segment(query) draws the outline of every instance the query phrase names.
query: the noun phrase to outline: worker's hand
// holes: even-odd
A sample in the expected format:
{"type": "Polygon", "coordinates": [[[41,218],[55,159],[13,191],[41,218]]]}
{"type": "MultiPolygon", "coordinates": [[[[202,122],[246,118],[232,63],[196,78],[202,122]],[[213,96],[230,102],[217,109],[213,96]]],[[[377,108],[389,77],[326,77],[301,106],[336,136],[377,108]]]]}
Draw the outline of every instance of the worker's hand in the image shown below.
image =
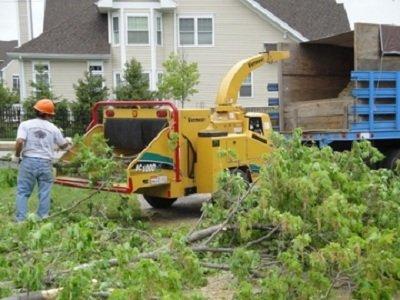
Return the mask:
{"type": "Polygon", "coordinates": [[[72,145],[72,138],[70,137],[66,137],[65,140],[66,140],[68,144],[72,145]]]}
{"type": "Polygon", "coordinates": [[[15,155],[12,155],[11,159],[11,163],[12,162],[19,164],[21,162],[21,158],[15,155]]]}

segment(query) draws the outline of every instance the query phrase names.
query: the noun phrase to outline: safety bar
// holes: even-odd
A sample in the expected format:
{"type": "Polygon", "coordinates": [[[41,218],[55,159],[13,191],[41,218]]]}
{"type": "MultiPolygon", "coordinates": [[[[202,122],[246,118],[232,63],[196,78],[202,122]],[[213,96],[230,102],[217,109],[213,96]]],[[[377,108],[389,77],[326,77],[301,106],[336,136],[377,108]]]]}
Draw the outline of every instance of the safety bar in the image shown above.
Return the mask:
{"type": "Polygon", "coordinates": [[[120,186],[102,187],[100,183],[94,186],[90,184],[88,180],[80,179],[76,178],[62,177],[56,177],[55,182],[55,183],[60,185],[78,188],[91,189],[98,189],[103,191],[114,192],[120,193],[129,194],[133,192],[133,186],[131,178],[129,178],[128,185],[129,186],[120,186]]]}

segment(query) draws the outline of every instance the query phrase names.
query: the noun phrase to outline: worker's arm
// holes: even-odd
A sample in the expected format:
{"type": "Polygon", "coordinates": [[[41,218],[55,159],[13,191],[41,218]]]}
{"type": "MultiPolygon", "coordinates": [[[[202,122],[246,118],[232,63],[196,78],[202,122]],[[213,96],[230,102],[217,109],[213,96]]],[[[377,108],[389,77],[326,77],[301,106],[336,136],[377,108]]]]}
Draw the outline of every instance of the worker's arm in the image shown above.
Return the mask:
{"type": "Polygon", "coordinates": [[[59,145],[59,147],[61,150],[65,150],[66,149],[73,144],[72,143],[68,138],[65,138],[65,143],[61,145],[59,145]]]}
{"type": "Polygon", "coordinates": [[[56,134],[55,138],[55,142],[57,145],[61,150],[65,150],[72,145],[72,139],[68,137],[66,138],[64,138],[62,133],[61,130],[58,129],[58,131],[56,134]]]}
{"type": "Polygon", "coordinates": [[[19,163],[21,159],[21,155],[23,147],[27,137],[27,130],[24,122],[20,124],[20,125],[18,128],[15,146],[15,155],[13,155],[11,160],[14,162],[19,163]]]}
{"type": "Polygon", "coordinates": [[[21,138],[17,138],[15,146],[15,156],[19,158],[21,155],[21,153],[25,140],[21,138]]]}
{"type": "Polygon", "coordinates": [[[21,159],[21,154],[25,140],[21,138],[17,138],[15,145],[15,154],[11,157],[11,161],[15,163],[20,163],[21,159]]]}

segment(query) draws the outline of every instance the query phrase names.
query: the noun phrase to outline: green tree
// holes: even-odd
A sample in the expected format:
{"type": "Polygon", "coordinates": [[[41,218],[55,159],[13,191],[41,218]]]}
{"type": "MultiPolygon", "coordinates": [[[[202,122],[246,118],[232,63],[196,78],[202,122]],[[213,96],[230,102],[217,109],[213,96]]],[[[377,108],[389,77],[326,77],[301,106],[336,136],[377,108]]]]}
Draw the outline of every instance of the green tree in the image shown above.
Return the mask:
{"type": "Polygon", "coordinates": [[[122,100],[144,100],[153,99],[157,96],[155,93],[149,90],[149,80],[142,71],[142,66],[137,60],[133,59],[131,61],[126,63],[123,77],[124,81],[122,85],[116,89],[116,98],[122,100]]]}
{"type": "Polygon", "coordinates": [[[4,85],[0,82],[0,109],[9,107],[13,104],[18,103],[19,99],[18,95],[14,92],[9,89],[4,85]]]}
{"type": "Polygon", "coordinates": [[[184,106],[185,102],[189,101],[188,97],[198,92],[198,91],[195,87],[199,82],[200,75],[198,69],[198,63],[190,63],[180,56],[176,54],[171,53],[167,61],[165,61],[163,65],[165,69],[165,73],[161,81],[158,85],[158,91],[162,98],[172,98],[181,102],[182,109],[184,106]]]}
{"type": "Polygon", "coordinates": [[[101,76],[93,75],[89,72],[85,72],[83,79],[79,79],[77,84],[74,85],[75,92],[77,101],[71,104],[72,115],[73,114],[76,125],[80,127],[77,129],[79,133],[83,133],[90,121],[91,116],[90,114],[91,108],[93,104],[99,101],[106,99],[108,95],[108,88],[104,84],[104,80],[101,76]]]}

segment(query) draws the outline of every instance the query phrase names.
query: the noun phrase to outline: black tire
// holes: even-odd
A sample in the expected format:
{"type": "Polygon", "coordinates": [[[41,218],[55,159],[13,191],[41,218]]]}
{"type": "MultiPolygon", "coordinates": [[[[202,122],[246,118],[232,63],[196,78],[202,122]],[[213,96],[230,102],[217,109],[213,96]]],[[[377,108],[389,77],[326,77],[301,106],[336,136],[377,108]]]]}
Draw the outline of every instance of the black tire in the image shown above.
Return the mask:
{"type": "Polygon", "coordinates": [[[395,170],[397,164],[396,163],[397,160],[400,160],[400,149],[390,149],[383,154],[385,154],[385,158],[382,162],[381,166],[384,168],[395,170]]]}
{"type": "Polygon", "coordinates": [[[154,208],[161,209],[166,209],[171,207],[173,203],[178,199],[176,198],[165,198],[143,195],[144,199],[154,208]]]}
{"type": "Polygon", "coordinates": [[[233,175],[239,175],[245,182],[247,186],[247,189],[250,185],[250,181],[251,182],[249,174],[241,169],[237,168],[233,169],[231,169],[230,172],[233,175]]]}

